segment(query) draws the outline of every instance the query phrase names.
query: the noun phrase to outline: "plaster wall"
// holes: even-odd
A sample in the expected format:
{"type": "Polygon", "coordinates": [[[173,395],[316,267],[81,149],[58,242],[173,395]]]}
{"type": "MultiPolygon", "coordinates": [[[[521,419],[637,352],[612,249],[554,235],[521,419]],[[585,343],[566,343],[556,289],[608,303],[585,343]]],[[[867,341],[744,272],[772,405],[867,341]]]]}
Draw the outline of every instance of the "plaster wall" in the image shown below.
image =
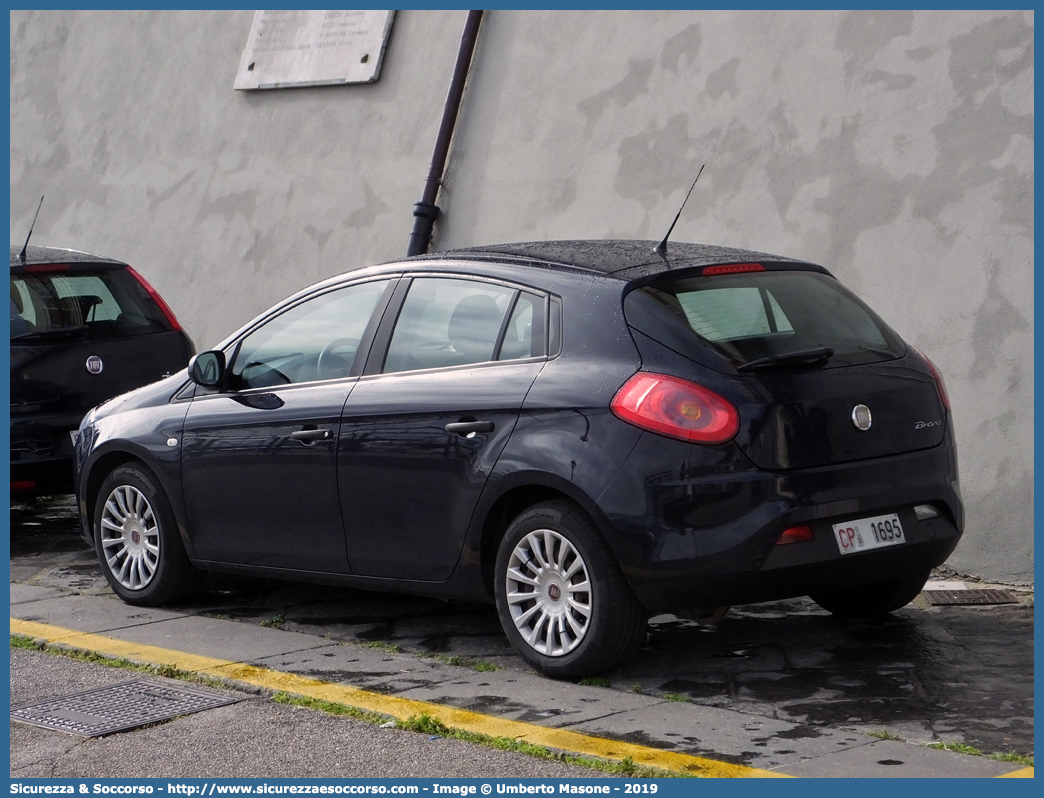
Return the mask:
{"type": "MultiPolygon", "coordinates": [[[[953,405],[968,516],[967,533],[949,565],[999,581],[1033,580],[1033,13],[1020,11],[742,12],[492,12],[486,16],[444,186],[434,249],[503,241],[585,237],[661,238],[702,162],[708,165],[671,238],[753,248],[820,262],[869,302],[898,332],[932,358],[945,375],[953,405]]],[[[40,194],[47,194],[33,242],[95,251],[130,261],[168,299],[202,350],[282,296],[332,273],[402,256],[437,129],[465,11],[399,11],[379,82],[373,85],[244,93],[231,90],[253,12],[50,12],[11,12],[11,241],[22,242],[40,194]]]]}

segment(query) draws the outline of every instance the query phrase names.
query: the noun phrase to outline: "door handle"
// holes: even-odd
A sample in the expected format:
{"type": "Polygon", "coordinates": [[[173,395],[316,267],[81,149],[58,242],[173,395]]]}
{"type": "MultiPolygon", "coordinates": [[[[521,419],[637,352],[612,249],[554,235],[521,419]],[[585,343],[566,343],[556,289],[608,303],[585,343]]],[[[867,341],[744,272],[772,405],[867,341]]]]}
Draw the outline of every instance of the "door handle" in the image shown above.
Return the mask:
{"type": "Polygon", "coordinates": [[[475,433],[485,433],[492,432],[495,428],[494,422],[488,421],[461,421],[445,425],[446,432],[451,433],[455,433],[464,436],[475,433]]]}
{"type": "Polygon", "coordinates": [[[290,433],[290,437],[295,440],[301,441],[305,443],[313,443],[320,440],[329,440],[332,436],[331,430],[325,429],[304,429],[290,433]]]}

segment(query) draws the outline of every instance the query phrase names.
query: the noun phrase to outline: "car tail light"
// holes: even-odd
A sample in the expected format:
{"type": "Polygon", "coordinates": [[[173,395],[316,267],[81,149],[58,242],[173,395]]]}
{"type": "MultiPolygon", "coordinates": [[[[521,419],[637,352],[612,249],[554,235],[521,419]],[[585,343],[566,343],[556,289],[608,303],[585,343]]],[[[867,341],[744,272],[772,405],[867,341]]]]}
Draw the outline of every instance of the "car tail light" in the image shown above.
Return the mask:
{"type": "Polygon", "coordinates": [[[127,266],[126,271],[134,277],[147,292],[160,309],[175,331],[180,331],[182,328],[173,312],[154,288],[138,273],[132,267],[127,266]]]}
{"type": "Polygon", "coordinates": [[[928,358],[919,350],[914,347],[911,347],[924,359],[935,381],[940,398],[945,410],[950,411],[951,407],[948,395],[942,375],[929,358],[928,358]]]}
{"type": "Polygon", "coordinates": [[[788,529],[784,531],[776,542],[776,545],[784,545],[801,542],[805,542],[814,540],[814,535],[809,525],[800,525],[788,529]]]}
{"type": "Polygon", "coordinates": [[[732,274],[748,272],[756,272],[765,271],[764,266],[760,264],[751,263],[745,264],[731,264],[707,267],[703,271],[701,276],[709,276],[725,274],[732,274]]]}
{"type": "Polygon", "coordinates": [[[67,263],[55,263],[53,264],[39,264],[26,266],[24,270],[27,273],[42,273],[68,271],[71,265],[67,263]]]}
{"type": "Polygon", "coordinates": [[[697,384],[675,377],[647,372],[638,372],[625,383],[613,398],[610,408],[617,417],[640,428],[685,441],[706,444],[724,443],[733,437],[739,429],[739,414],[728,400],[697,384]]]}
{"type": "Polygon", "coordinates": [[[15,491],[28,490],[36,488],[36,483],[30,480],[19,480],[10,482],[10,490],[15,491]]]}

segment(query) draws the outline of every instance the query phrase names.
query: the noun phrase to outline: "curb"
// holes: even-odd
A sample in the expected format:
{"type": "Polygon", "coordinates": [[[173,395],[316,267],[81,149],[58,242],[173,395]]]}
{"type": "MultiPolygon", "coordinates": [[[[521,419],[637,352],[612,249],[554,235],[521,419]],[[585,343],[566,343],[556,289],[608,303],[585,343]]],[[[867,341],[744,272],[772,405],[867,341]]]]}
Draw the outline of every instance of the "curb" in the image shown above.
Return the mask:
{"type": "Polygon", "coordinates": [[[10,618],[10,632],[55,644],[162,668],[169,667],[200,676],[225,680],[252,687],[306,697],[376,713],[404,721],[420,715],[428,715],[449,727],[492,737],[503,737],[579,755],[618,761],[629,759],[634,763],[691,776],[711,778],[793,778],[785,774],[674,752],[501,718],[438,704],[386,695],[250,665],[152,646],[126,642],[118,639],[36,622],[10,618]]]}

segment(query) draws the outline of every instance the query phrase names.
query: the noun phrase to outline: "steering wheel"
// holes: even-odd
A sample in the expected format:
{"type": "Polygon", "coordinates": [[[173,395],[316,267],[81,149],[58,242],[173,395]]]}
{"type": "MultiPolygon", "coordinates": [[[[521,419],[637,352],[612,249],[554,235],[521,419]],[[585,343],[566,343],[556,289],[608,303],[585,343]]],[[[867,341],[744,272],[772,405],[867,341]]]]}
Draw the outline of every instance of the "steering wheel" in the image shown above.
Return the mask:
{"type": "Polygon", "coordinates": [[[244,386],[248,388],[263,387],[273,387],[292,383],[291,379],[280,371],[261,361],[254,361],[246,364],[240,376],[244,386]]]}
{"type": "Polygon", "coordinates": [[[316,364],[317,378],[322,379],[332,379],[347,376],[347,371],[350,367],[361,340],[354,337],[342,337],[334,340],[327,344],[320,353],[316,364]],[[350,357],[333,354],[337,350],[346,347],[354,347],[350,357]],[[336,373],[327,374],[328,371],[335,371],[336,373]]]}

